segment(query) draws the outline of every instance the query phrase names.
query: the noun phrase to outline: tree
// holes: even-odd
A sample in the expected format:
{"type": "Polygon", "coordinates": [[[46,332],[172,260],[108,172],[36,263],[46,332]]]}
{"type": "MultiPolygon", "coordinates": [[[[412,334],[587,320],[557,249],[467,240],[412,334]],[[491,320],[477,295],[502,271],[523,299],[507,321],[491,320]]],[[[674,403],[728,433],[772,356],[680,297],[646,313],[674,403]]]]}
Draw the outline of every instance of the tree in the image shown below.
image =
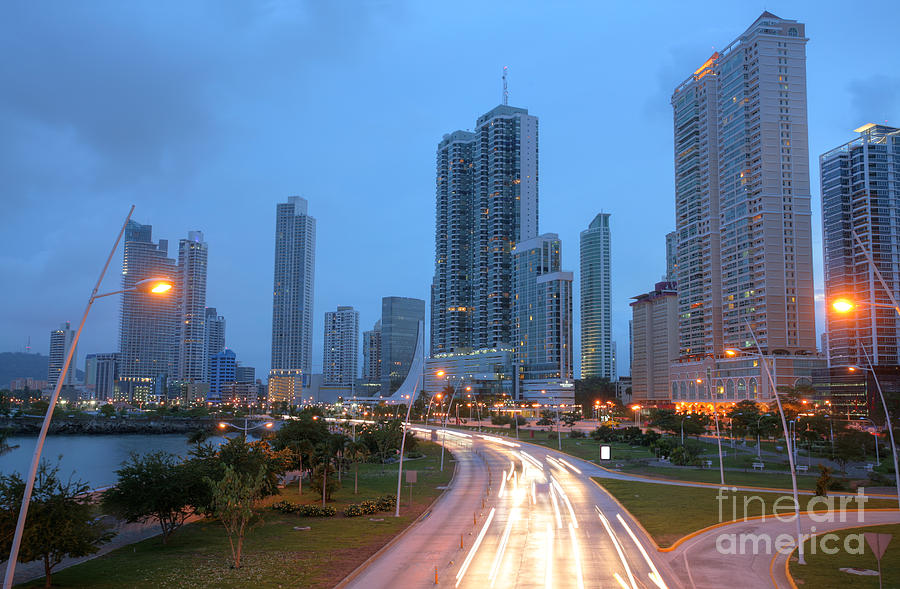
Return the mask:
{"type": "MultiPolygon", "coordinates": [[[[66,557],[81,557],[96,553],[100,546],[110,541],[114,535],[103,522],[95,517],[87,494],[90,487],[81,481],[70,480],[64,484],[58,477],[58,466],[51,467],[47,462],[41,462],[34,486],[18,557],[19,562],[44,561],[45,587],[50,587],[52,570],[66,557]]],[[[9,554],[26,484],[17,472],[10,475],[0,475],[0,553],[9,554]]]]}
{"type": "Polygon", "coordinates": [[[818,496],[827,497],[828,490],[834,486],[835,482],[832,476],[831,477],[833,470],[829,467],[819,464],[820,475],[816,482],[815,495],[818,496]]]}
{"type": "Polygon", "coordinates": [[[357,441],[355,442],[350,442],[347,448],[347,457],[350,459],[354,466],[354,494],[358,494],[358,464],[369,456],[369,451],[366,445],[361,442],[357,441]]]}
{"type": "Polygon", "coordinates": [[[217,456],[223,466],[231,466],[239,473],[247,475],[254,475],[262,468],[264,472],[264,481],[262,489],[262,496],[277,495],[279,479],[289,467],[294,459],[289,449],[273,450],[267,442],[261,440],[248,442],[244,440],[242,436],[235,436],[219,448],[217,456]]]}
{"type": "Polygon", "coordinates": [[[224,475],[221,480],[206,479],[212,490],[212,501],[209,512],[220,520],[225,528],[229,541],[235,568],[240,568],[242,548],[244,537],[249,531],[256,515],[252,507],[260,497],[266,481],[265,467],[261,465],[256,475],[241,473],[230,465],[225,467],[224,475]]]}
{"type": "Polygon", "coordinates": [[[323,506],[332,499],[333,493],[340,487],[340,483],[333,476],[329,478],[329,474],[334,474],[335,470],[332,464],[334,457],[331,446],[327,444],[323,444],[316,447],[315,464],[311,481],[314,491],[320,494],[323,506]]]}
{"type": "Polygon", "coordinates": [[[99,414],[104,417],[109,418],[115,415],[116,411],[115,407],[111,404],[105,404],[99,408],[99,414]]]}
{"type": "Polygon", "coordinates": [[[561,420],[563,424],[568,427],[573,427],[576,422],[578,418],[577,414],[574,412],[566,412],[561,415],[561,420]]]}
{"type": "Polygon", "coordinates": [[[11,445],[7,442],[11,430],[7,429],[3,430],[0,430],[0,457],[19,447],[19,445],[11,445]]]}
{"type": "Polygon", "coordinates": [[[867,444],[872,436],[863,432],[856,430],[849,430],[835,438],[835,460],[840,466],[842,471],[846,471],[846,466],[848,462],[864,459],[867,444]]]}
{"type": "Polygon", "coordinates": [[[161,451],[140,455],[132,453],[128,461],[117,471],[118,481],[115,486],[105,491],[102,496],[103,507],[127,522],[157,521],[162,531],[162,543],[166,544],[169,538],[194,512],[194,506],[199,502],[192,492],[189,469],[175,455],[161,451]]]}

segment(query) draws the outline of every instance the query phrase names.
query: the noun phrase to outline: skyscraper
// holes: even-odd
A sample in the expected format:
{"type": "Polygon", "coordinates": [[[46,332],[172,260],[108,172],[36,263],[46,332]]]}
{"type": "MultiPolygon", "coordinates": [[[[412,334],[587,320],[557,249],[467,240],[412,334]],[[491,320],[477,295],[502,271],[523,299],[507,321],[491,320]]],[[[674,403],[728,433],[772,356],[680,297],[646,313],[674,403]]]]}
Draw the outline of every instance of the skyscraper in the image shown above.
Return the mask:
{"type": "Polygon", "coordinates": [[[117,371],[119,387],[119,398],[129,401],[145,401],[152,400],[159,396],[167,378],[173,374],[176,347],[178,284],[176,280],[177,272],[175,260],[168,257],[168,240],[152,241],[152,226],[138,223],[132,220],[127,225],[124,237],[124,248],[122,274],[122,288],[127,291],[140,281],[149,278],[166,278],[176,284],[170,296],[149,296],[142,293],[122,292],[120,320],[120,341],[117,371]]]}
{"type": "Polygon", "coordinates": [[[845,297],[861,303],[852,313],[837,314],[826,308],[827,353],[832,366],[858,365],[893,366],[900,364],[900,326],[888,295],[859,243],[872,253],[875,265],[896,298],[900,298],[900,219],[897,215],[900,205],[900,129],[869,123],[857,129],[858,138],[819,156],[822,193],[825,284],[826,302],[845,297]]]}
{"type": "Polygon", "coordinates": [[[87,354],[85,361],[85,385],[90,393],[91,399],[105,401],[114,397],[118,353],[106,353],[104,354],[87,354]]]}
{"type": "Polygon", "coordinates": [[[205,310],[204,333],[205,347],[207,359],[210,357],[222,352],[225,348],[225,341],[226,321],[224,316],[218,315],[216,307],[207,307],[205,310]]]}
{"type": "Polygon", "coordinates": [[[514,248],[515,282],[514,317],[517,373],[519,384],[519,398],[530,396],[534,391],[553,389],[553,384],[573,377],[572,331],[572,273],[561,271],[561,242],[557,234],[548,233],[518,243],[514,248]]]}
{"type": "Polygon", "coordinates": [[[580,235],[580,257],[581,275],[580,279],[581,311],[581,378],[592,378],[601,377],[613,381],[616,377],[614,369],[614,352],[612,344],[611,279],[611,253],[609,213],[599,213],[580,235]]]}
{"type": "Polygon", "coordinates": [[[526,110],[502,104],[477,119],[475,133],[458,131],[444,136],[437,149],[436,186],[435,276],[432,286],[431,333],[431,354],[474,348],[488,348],[513,341],[512,310],[513,285],[512,250],[517,242],[535,237],[538,231],[538,119],[526,110]]]}
{"type": "Polygon", "coordinates": [[[382,299],[381,340],[382,361],[381,368],[382,394],[393,393],[402,383],[409,371],[415,352],[418,333],[418,321],[424,322],[425,314],[425,300],[403,297],[385,297],[382,299]]]}
{"type": "Polygon", "coordinates": [[[676,282],[677,264],[677,236],[679,235],[674,231],[666,234],[666,267],[665,282],[676,282]]]}
{"type": "Polygon", "coordinates": [[[313,288],[314,278],[316,221],[307,213],[308,201],[298,196],[290,196],[287,203],[278,203],[276,211],[275,252],[274,272],[271,369],[280,371],[281,376],[287,375],[283,371],[298,371],[307,374],[311,373],[313,309],[313,288]]]}
{"type": "Polygon", "coordinates": [[[181,239],[179,243],[176,290],[178,310],[177,379],[183,382],[206,382],[209,362],[209,353],[206,348],[206,337],[205,322],[206,316],[207,246],[200,231],[189,231],[187,239],[181,239]]]}
{"type": "Polygon", "coordinates": [[[727,348],[756,347],[745,322],[749,322],[764,353],[803,353],[816,350],[813,300],[811,219],[806,106],[805,25],[764,12],[738,39],[714,54],[674,91],[671,102],[674,110],[676,218],[680,351],[681,356],[719,355],[727,348]]]}
{"type": "Polygon", "coordinates": [[[227,349],[222,352],[211,356],[208,361],[209,365],[209,382],[210,386],[207,400],[213,402],[218,402],[222,401],[223,385],[236,382],[236,355],[231,349],[227,349]]]}
{"type": "Polygon", "coordinates": [[[631,373],[632,383],[632,400],[641,401],[666,400],[669,396],[669,363],[678,358],[678,312],[677,293],[672,282],[661,282],[656,284],[653,291],[636,296],[631,304],[633,316],[632,321],[633,353],[631,373]]]}
{"type": "MultiPolygon", "coordinates": [[[[59,329],[51,331],[50,336],[50,352],[48,368],[48,377],[47,381],[50,388],[54,388],[57,384],[68,353],[74,343],[75,331],[70,328],[70,322],[64,322],[59,329]]],[[[63,386],[74,386],[76,383],[77,349],[73,354],[73,359],[63,381],[63,386]]]]}
{"type": "Polygon", "coordinates": [[[340,387],[352,389],[358,376],[359,336],[359,312],[354,310],[352,306],[338,306],[336,311],[325,312],[323,367],[323,384],[327,386],[340,387]]]}
{"type": "Polygon", "coordinates": [[[368,382],[372,383],[380,381],[381,377],[382,354],[381,337],[381,320],[377,320],[372,330],[363,333],[363,366],[362,379],[368,382]]]}

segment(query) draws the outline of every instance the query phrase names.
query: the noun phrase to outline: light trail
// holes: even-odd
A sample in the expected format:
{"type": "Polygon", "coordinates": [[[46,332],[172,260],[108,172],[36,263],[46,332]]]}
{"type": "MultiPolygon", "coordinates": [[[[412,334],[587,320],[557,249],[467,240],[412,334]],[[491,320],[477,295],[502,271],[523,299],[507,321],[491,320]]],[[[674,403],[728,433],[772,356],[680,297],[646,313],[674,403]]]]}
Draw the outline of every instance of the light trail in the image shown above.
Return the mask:
{"type": "Polygon", "coordinates": [[[576,467],[565,460],[561,458],[557,459],[557,460],[566,466],[579,475],[583,472],[577,468],[576,467]]]}
{"type": "Polygon", "coordinates": [[[483,526],[465,559],[456,576],[457,580],[455,586],[458,587],[468,568],[474,556],[481,544],[489,526],[495,514],[495,508],[492,508],[483,526]]]}
{"type": "Polygon", "coordinates": [[[499,544],[489,577],[492,587],[494,583],[501,564],[512,526],[518,518],[518,508],[513,508],[509,515],[509,517],[499,544]]]}
{"type": "Polygon", "coordinates": [[[511,461],[511,467],[507,476],[506,475],[507,480],[511,479],[515,470],[515,465],[514,461],[511,461]]]}
{"type": "Polygon", "coordinates": [[[629,589],[628,585],[626,583],[618,573],[619,572],[614,572],[614,577],[623,589],[629,589]]]}
{"type": "Polygon", "coordinates": [[[570,522],[569,529],[572,547],[572,552],[575,562],[576,579],[577,583],[577,589],[584,589],[584,585],[579,544],[576,535],[574,526],[570,522]]]}
{"type": "Polygon", "coordinates": [[[504,495],[505,488],[508,477],[506,476],[506,472],[504,469],[503,474],[503,476],[501,481],[501,485],[499,490],[498,497],[502,498],[504,495]]]}
{"type": "Polygon", "coordinates": [[[484,440],[496,443],[510,447],[516,447],[516,448],[520,447],[520,444],[511,442],[497,437],[486,435],[478,435],[484,440]]]}
{"type": "Polygon", "coordinates": [[[528,461],[539,470],[542,470],[542,466],[540,462],[528,453],[524,451],[520,451],[519,454],[528,461]]]}
{"type": "Polygon", "coordinates": [[[557,499],[555,495],[555,489],[550,485],[550,492],[551,500],[555,514],[557,524],[557,528],[562,528],[562,521],[557,499]]]}
{"type": "Polygon", "coordinates": [[[545,589],[552,589],[553,583],[553,541],[554,537],[552,524],[548,523],[547,526],[547,531],[545,551],[546,558],[545,579],[545,589]]]}
{"type": "Polygon", "coordinates": [[[622,517],[620,513],[617,513],[617,518],[637,546],[643,557],[651,569],[652,571],[649,575],[650,579],[661,589],[667,589],[657,568],[650,558],[640,541],[622,517]]]}
{"type": "Polygon", "coordinates": [[[532,504],[536,504],[536,485],[535,481],[532,481],[531,490],[531,494],[532,504]]]}
{"type": "Polygon", "coordinates": [[[578,524],[573,507],[567,495],[564,491],[561,486],[555,478],[556,477],[551,477],[552,482],[555,487],[557,491],[564,501],[566,505],[575,528],[577,528],[578,524]]]}
{"type": "MultiPolygon", "coordinates": [[[[631,589],[637,589],[633,575],[625,557],[623,550],[618,540],[607,519],[596,505],[595,508],[601,521],[612,541],[628,577],[631,589]]],[[[621,584],[628,589],[626,585],[620,580],[620,584],[621,584]]]]}

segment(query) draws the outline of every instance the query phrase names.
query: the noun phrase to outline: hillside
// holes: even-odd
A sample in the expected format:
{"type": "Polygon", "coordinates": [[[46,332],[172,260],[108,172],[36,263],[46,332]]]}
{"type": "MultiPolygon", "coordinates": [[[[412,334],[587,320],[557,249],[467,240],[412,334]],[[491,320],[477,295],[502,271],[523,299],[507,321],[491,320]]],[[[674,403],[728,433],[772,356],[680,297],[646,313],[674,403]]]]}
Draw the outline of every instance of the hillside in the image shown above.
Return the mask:
{"type": "MultiPolygon", "coordinates": [[[[0,352],[0,388],[6,388],[13,378],[30,377],[36,379],[47,380],[49,357],[39,354],[29,354],[18,352],[0,352]]],[[[83,370],[76,370],[76,380],[83,380],[83,370]]]]}

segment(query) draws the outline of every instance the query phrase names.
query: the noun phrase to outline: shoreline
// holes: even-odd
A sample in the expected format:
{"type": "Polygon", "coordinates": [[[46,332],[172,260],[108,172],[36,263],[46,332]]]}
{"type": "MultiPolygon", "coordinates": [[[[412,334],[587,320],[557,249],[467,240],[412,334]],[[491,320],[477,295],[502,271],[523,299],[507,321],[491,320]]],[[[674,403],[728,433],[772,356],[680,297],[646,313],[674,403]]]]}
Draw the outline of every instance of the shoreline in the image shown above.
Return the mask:
{"type": "MultiPolygon", "coordinates": [[[[216,420],[212,418],[195,418],[165,417],[143,418],[116,418],[93,417],[89,418],[61,418],[52,420],[47,434],[54,435],[114,435],[133,434],[137,435],[168,434],[189,434],[200,430],[214,432],[216,420]]],[[[37,436],[41,428],[42,418],[29,416],[0,419],[0,430],[6,430],[7,436],[37,436]]]]}

